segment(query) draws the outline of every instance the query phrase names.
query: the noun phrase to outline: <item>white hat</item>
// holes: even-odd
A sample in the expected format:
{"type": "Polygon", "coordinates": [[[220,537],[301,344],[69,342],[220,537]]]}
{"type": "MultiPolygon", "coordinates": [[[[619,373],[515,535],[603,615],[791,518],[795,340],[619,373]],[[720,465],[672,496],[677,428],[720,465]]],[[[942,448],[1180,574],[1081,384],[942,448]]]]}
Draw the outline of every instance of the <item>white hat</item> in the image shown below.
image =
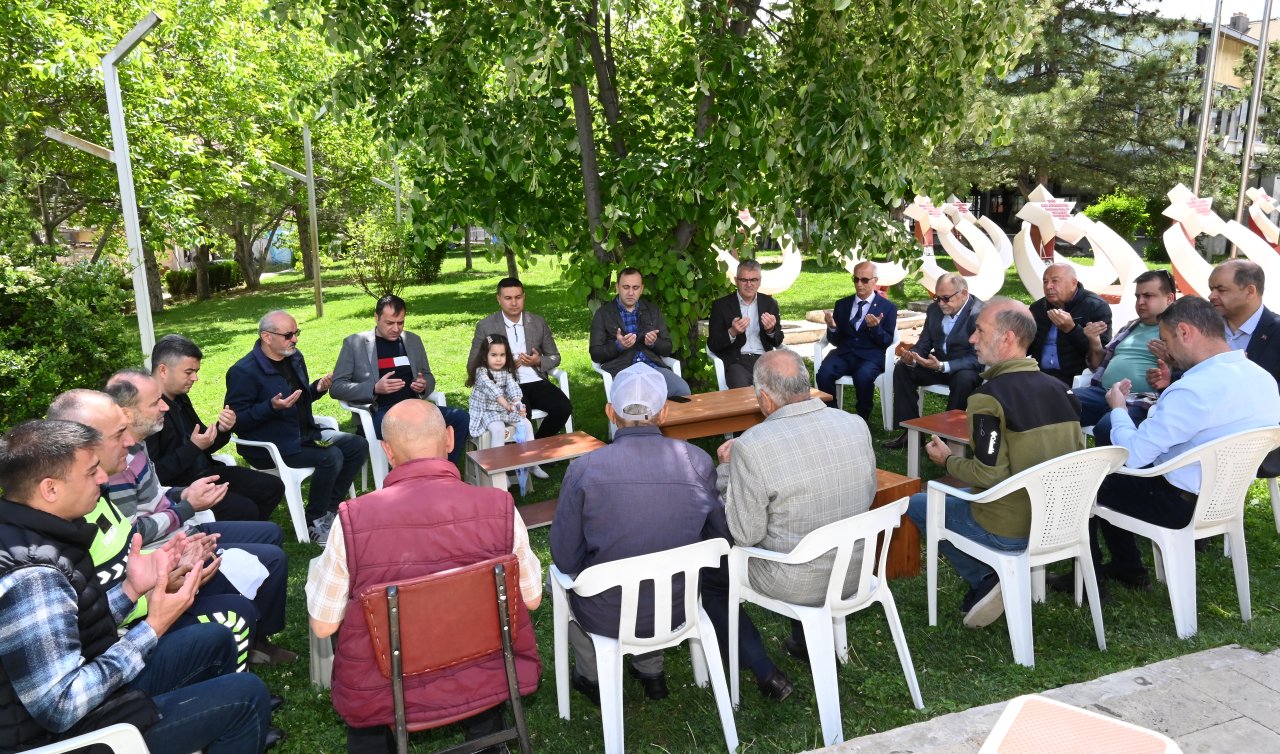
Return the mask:
{"type": "Polygon", "coordinates": [[[617,374],[613,379],[609,400],[615,411],[620,417],[630,420],[642,420],[655,418],[665,405],[667,398],[666,379],[653,368],[646,364],[637,362],[617,374]]]}

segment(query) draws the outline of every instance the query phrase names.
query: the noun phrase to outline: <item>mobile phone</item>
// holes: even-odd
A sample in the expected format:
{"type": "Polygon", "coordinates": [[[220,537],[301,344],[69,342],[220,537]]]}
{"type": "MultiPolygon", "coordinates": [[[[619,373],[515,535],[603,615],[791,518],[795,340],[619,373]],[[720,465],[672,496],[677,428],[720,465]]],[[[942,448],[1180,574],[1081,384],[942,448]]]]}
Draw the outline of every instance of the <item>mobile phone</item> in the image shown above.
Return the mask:
{"type": "Polygon", "coordinates": [[[686,403],[690,402],[690,398],[686,396],[670,396],[667,400],[678,403],[686,403]]]}

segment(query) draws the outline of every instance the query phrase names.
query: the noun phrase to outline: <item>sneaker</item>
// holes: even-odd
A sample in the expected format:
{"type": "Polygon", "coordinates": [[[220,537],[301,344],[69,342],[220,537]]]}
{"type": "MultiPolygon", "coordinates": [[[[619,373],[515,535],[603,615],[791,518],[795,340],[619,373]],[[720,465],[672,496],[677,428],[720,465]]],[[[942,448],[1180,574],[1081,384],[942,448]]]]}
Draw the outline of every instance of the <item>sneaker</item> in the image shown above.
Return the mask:
{"type": "Polygon", "coordinates": [[[326,545],[335,514],[330,512],[312,522],[309,527],[311,541],[316,544],[322,547],[326,545]]]}
{"type": "Polygon", "coordinates": [[[971,593],[974,597],[974,601],[965,614],[963,621],[964,626],[970,628],[980,628],[991,624],[1002,615],[1004,609],[1001,589],[998,577],[993,574],[986,577],[971,593]]]}
{"type": "Polygon", "coordinates": [[[531,475],[535,478],[544,480],[549,478],[549,474],[538,465],[536,465],[530,468],[531,475]]]}

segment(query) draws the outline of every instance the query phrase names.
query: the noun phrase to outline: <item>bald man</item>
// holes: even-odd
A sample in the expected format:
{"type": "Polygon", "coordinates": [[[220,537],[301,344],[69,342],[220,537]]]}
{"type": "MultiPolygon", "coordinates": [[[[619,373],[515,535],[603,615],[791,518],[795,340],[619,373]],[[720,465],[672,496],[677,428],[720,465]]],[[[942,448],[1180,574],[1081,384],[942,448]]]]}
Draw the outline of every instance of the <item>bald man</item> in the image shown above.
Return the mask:
{"type": "MultiPolygon", "coordinates": [[[[461,481],[457,467],[446,459],[455,443],[438,408],[430,402],[413,400],[396,403],[384,416],[382,445],[393,468],[385,480],[383,489],[343,503],[329,533],[328,545],[305,586],[311,628],[319,638],[339,634],[334,666],[332,697],[335,709],[348,725],[348,752],[394,752],[389,727],[394,721],[390,683],[379,674],[358,595],[373,585],[411,579],[513,553],[519,561],[520,593],[515,636],[516,660],[522,695],[536,690],[541,667],[527,609],[536,609],[541,601],[541,567],[529,544],[528,533],[506,490],[474,487],[461,481]]],[[[496,694],[491,680],[502,677],[502,656],[491,656],[440,674],[428,673],[404,680],[410,726],[415,722],[415,711],[430,720],[448,716],[466,717],[464,725],[468,741],[499,730],[502,726],[501,701],[506,698],[504,683],[496,694]]]]}
{"type": "Polygon", "coordinates": [[[1091,337],[1086,331],[1097,332],[1099,347],[1104,346],[1111,340],[1112,313],[1108,303],[1079,284],[1074,268],[1070,264],[1060,263],[1047,266],[1043,275],[1044,296],[1029,307],[1036,325],[1036,335],[1027,354],[1038,361],[1041,372],[1055,377],[1069,386],[1085,369],[1091,346],[1091,337]]]}

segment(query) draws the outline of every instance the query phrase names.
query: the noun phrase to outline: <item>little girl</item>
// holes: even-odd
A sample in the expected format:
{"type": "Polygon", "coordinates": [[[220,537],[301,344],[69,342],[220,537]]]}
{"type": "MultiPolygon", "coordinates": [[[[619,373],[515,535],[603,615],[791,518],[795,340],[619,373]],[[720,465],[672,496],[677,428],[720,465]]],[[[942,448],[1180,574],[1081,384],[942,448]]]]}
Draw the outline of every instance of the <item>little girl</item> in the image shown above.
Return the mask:
{"type": "MultiPolygon", "coordinates": [[[[473,388],[469,404],[470,422],[469,431],[471,436],[477,438],[487,431],[490,436],[490,447],[503,446],[507,426],[518,427],[523,424],[523,440],[533,439],[533,431],[522,402],[522,393],[517,377],[517,366],[511,355],[507,337],[499,335],[490,335],[485,337],[483,346],[469,365],[466,385],[473,388]]],[[[521,434],[517,428],[517,438],[521,434]]]]}

